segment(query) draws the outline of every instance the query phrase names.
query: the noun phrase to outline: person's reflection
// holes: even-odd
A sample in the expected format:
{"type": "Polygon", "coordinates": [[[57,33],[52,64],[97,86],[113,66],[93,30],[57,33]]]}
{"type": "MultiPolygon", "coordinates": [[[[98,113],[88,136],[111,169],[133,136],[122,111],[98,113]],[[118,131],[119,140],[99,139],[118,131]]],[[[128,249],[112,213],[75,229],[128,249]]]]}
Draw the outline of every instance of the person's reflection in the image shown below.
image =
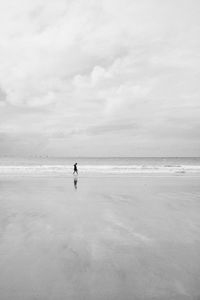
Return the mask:
{"type": "Polygon", "coordinates": [[[77,186],[78,180],[75,176],[74,181],[74,188],[77,189],[77,186]]]}

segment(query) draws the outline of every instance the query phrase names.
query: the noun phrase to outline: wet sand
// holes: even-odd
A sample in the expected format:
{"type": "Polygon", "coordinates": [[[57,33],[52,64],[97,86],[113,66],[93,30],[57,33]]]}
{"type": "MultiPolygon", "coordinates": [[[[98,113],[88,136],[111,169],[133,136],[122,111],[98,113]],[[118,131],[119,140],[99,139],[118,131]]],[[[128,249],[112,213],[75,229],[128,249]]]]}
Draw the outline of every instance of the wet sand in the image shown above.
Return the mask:
{"type": "Polygon", "coordinates": [[[200,186],[198,177],[179,177],[175,177],[85,178],[79,178],[75,189],[73,178],[0,178],[0,300],[67,300],[109,300],[182,299],[200,299],[200,186]]]}

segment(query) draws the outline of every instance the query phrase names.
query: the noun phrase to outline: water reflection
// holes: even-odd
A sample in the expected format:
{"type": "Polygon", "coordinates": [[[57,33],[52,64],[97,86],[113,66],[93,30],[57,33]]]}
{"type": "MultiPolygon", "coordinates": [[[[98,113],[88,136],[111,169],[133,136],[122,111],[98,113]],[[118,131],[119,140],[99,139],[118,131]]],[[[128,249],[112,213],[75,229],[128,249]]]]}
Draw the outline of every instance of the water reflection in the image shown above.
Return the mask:
{"type": "Polygon", "coordinates": [[[74,177],[74,188],[77,189],[78,178],[76,177],[74,177]]]}

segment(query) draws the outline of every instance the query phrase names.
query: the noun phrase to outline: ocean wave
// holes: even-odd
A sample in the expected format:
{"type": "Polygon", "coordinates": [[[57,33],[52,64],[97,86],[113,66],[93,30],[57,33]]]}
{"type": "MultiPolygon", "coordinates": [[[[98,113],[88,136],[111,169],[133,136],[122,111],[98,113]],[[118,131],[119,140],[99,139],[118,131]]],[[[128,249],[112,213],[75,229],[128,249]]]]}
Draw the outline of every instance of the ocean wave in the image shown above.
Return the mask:
{"type": "MultiPolygon", "coordinates": [[[[200,173],[200,166],[183,165],[179,166],[165,165],[158,166],[150,165],[128,165],[130,166],[124,165],[84,165],[79,167],[79,173],[84,175],[101,174],[115,175],[120,174],[118,175],[145,174],[174,174],[195,173],[200,173]]],[[[25,166],[22,165],[18,166],[0,166],[0,174],[11,175],[55,175],[71,175],[73,171],[72,166],[66,165],[25,165],[25,166]]]]}

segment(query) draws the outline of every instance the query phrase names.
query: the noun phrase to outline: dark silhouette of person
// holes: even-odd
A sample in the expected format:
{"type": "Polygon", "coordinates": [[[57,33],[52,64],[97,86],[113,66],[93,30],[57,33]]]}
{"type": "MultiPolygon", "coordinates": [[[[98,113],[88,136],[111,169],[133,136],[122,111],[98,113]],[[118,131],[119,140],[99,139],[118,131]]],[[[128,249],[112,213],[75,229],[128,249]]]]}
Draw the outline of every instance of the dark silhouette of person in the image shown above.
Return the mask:
{"type": "Polygon", "coordinates": [[[77,189],[77,187],[78,179],[76,178],[74,178],[74,188],[77,189]]]}
{"type": "Polygon", "coordinates": [[[73,174],[77,173],[76,174],[78,175],[77,163],[75,163],[74,166],[74,170],[73,174]]]}

